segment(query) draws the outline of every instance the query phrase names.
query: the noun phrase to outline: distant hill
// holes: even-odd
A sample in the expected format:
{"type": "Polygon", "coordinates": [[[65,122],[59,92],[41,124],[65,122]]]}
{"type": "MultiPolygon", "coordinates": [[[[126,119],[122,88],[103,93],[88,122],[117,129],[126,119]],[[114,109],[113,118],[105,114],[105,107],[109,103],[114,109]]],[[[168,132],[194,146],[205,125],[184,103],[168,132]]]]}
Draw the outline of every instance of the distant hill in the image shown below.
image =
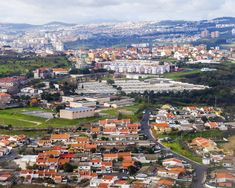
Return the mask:
{"type": "Polygon", "coordinates": [[[72,26],[77,24],[75,24],[67,23],[55,21],[54,22],[50,22],[42,25],[40,26],[72,26]]]}
{"type": "MultiPolygon", "coordinates": [[[[0,30],[7,29],[19,31],[22,30],[22,31],[27,30],[38,28],[50,28],[67,27],[76,26],[77,24],[68,23],[56,21],[55,21],[40,25],[36,25],[24,23],[0,23],[0,30]]],[[[179,20],[163,20],[159,22],[155,22],[154,26],[155,25],[161,25],[174,26],[179,25],[188,24],[192,23],[193,24],[197,22],[199,25],[203,23],[203,27],[205,27],[207,23],[209,27],[210,26],[216,23],[227,24],[235,24],[235,17],[219,17],[211,20],[201,20],[197,21],[179,20]],[[210,23],[215,22],[212,24],[210,23]]],[[[113,21],[113,25],[123,23],[121,22],[113,21]]],[[[90,24],[79,24],[82,25],[92,25],[90,24]]],[[[97,23],[97,27],[101,24],[97,23]]],[[[106,23],[111,23],[110,21],[106,23]]]]}
{"type": "Polygon", "coordinates": [[[26,30],[31,29],[37,27],[36,25],[27,24],[23,23],[0,23],[0,30],[3,29],[18,30],[26,30]]]}
{"type": "Polygon", "coordinates": [[[235,17],[221,17],[213,19],[213,21],[217,21],[222,24],[226,24],[230,23],[235,24],[235,17]]]}

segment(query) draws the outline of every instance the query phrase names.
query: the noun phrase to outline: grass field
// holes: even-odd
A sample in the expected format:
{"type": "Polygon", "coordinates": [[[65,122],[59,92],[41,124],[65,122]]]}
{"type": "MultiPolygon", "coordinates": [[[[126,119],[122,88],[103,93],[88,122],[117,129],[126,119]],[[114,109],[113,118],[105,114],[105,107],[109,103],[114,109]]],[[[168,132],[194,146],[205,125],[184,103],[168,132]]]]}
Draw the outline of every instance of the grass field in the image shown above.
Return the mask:
{"type": "Polygon", "coordinates": [[[171,149],[175,152],[188,158],[194,161],[201,163],[202,161],[201,157],[198,156],[188,150],[184,149],[180,143],[179,142],[175,142],[171,143],[163,142],[164,146],[165,146],[171,149]]]}
{"type": "Polygon", "coordinates": [[[213,130],[209,130],[200,132],[192,133],[194,134],[189,133],[185,133],[181,135],[183,136],[178,135],[177,132],[165,134],[156,134],[158,133],[154,130],[152,130],[153,134],[156,138],[161,138],[168,137],[174,140],[180,140],[189,142],[193,139],[197,137],[201,137],[215,139],[220,139],[224,137],[224,133],[222,131],[215,129],[213,130]]]}
{"type": "Polygon", "coordinates": [[[0,74],[13,74],[17,73],[20,74],[24,74],[37,68],[46,66],[47,67],[59,67],[68,68],[71,66],[70,63],[65,57],[61,56],[47,57],[43,58],[37,57],[29,57],[25,58],[21,57],[10,56],[8,57],[0,57],[0,74]]]}
{"type": "Polygon", "coordinates": [[[139,120],[137,113],[140,108],[143,104],[136,103],[136,104],[129,106],[118,108],[114,109],[114,108],[106,110],[100,111],[103,113],[108,115],[109,116],[118,117],[119,113],[120,112],[124,111],[132,113],[132,114],[128,115],[130,114],[123,114],[122,117],[125,118],[130,118],[132,122],[138,122],[139,120]]]}
{"type": "Polygon", "coordinates": [[[185,76],[195,74],[200,74],[201,72],[201,70],[199,69],[188,69],[190,70],[186,70],[181,72],[176,72],[166,73],[165,72],[164,77],[175,80],[179,80],[185,76]]]}
{"type": "Polygon", "coordinates": [[[34,128],[38,128],[57,127],[62,127],[75,126],[80,124],[81,123],[85,123],[98,121],[98,120],[102,118],[94,118],[96,117],[73,120],[61,119],[59,118],[49,119],[38,117],[22,114],[23,112],[30,111],[46,111],[39,108],[16,108],[12,109],[0,110],[0,124],[7,125],[11,125],[14,127],[34,128]]]}

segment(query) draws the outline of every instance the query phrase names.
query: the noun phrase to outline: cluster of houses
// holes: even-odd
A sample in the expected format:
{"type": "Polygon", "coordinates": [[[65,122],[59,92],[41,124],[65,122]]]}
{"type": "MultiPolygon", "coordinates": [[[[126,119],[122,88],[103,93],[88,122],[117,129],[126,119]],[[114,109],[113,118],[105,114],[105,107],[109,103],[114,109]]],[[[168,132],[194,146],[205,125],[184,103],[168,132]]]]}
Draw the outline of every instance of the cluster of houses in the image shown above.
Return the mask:
{"type": "Polygon", "coordinates": [[[157,175],[161,178],[165,178],[172,181],[173,184],[172,187],[176,182],[177,179],[179,181],[180,179],[186,181],[192,181],[192,175],[193,169],[190,164],[186,163],[186,162],[176,158],[171,158],[167,159],[164,159],[162,162],[162,168],[159,168],[157,172],[157,175]]]}
{"type": "Polygon", "coordinates": [[[225,155],[222,149],[219,149],[217,145],[213,140],[201,137],[197,137],[193,139],[191,143],[188,144],[190,149],[191,149],[197,153],[199,155],[203,157],[203,163],[207,165],[209,165],[211,162],[216,163],[220,163],[223,159],[225,156],[225,155]]]}
{"type": "MultiPolygon", "coordinates": [[[[130,134],[134,134],[136,139],[138,138],[139,124],[131,124],[128,119],[120,120],[115,119],[113,120],[102,120],[98,123],[91,126],[87,135],[80,135],[64,133],[58,134],[52,134],[47,138],[43,138],[37,141],[37,147],[42,148],[50,148],[48,150],[38,153],[37,157],[33,160],[36,167],[35,169],[23,169],[20,173],[20,177],[25,178],[25,182],[32,183],[34,179],[43,178],[51,178],[54,182],[59,183],[67,182],[68,178],[76,177],[77,181],[81,181],[83,179],[92,179],[93,177],[97,178],[99,174],[112,174],[114,171],[119,172],[120,170],[127,171],[129,167],[135,165],[132,157],[132,153],[130,152],[111,150],[110,149],[105,152],[101,152],[103,148],[111,148],[120,146],[115,144],[115,140],[120,141],[120,145],[124,143],[128,144],[128,140],[132,138],[127,136],[130,134]],[[67,175],[63,168],[66,164],[76,164],[76,169],[69,175],[67,175]]],[[[105,179],[106,175],[102,178],[105,179]]]]}
{"type": "Polygon", "coordinates": [[[54,68],[42,67],[40,68],[39,68],[33,71],[34,75],[34,78],[37,79],[45,79],[52,78],[60,76],[68,75],[69,73],[70,72],[66,69],[62,68],[54,68]]]}
{"type": "Polygon", "coordinates": [[[19,88],[22,84],[23,85],[27,83],[27,81],[26,77],[22,76],[16,76],[12,77],[6,77],[0,78],[0,92],[3,93],[7,93],[14,94],[18,92],[19,92],[19,88]]]}
{"type": "Polygon", "coordinates": [[[233,156],[226,156],[222,162],[223,168],[218,169],[213,171],[209,174],[207,179],[205,185],[206,188],[231,188],[235,187],[235,157],[233,156]]]}
{"type": "Polygon", "coordinates": [[[125,60],[147,60],[159,58],[164,57],[169,57],[173,58],[177,60],[181,60],[187,58],[191,61],[202,60],[210,60],[219,61],[223,58],[229,57],[229,53],[223,51],[218,48],[212,48],[208,50],[205,45],[194,46],[190,44],[186,44],[182,45],[158,46],[151,47],[149,46],[134,46],[127,48],[105,48],[101,49],[79,50],[69,50],[64,52],[69,55],[71,60],[77,62],[81,61],[83,58],[87,63],[94,61],[98,62],[98,63],[106,61],[125,60]],[[82,57],[78,54],[83,54],[82,57]]]}
{"type": "MultiPolygon", "coordinates": [[[[17,179],[19,179],[25,184],[44,183],[48,183],[77,185],[82,182],[88,181],[90,187],[115,187],[126,188],[138,186],[145,186],[151,185],[157,187],[171,187],[178,184],[178,180],[191,182],[193,169],[190,165],[183,161],[178,159],[160,155],[160,149],[154,149],[152,154],[145,153],[148,149],[143,152],[138,150],[141,148],[155,148],[155,144],[148,140],[141,138],[140,127],[140,123],[131,123],[129,119],[107,119],[88,125],[86,131],[76,132],[54,133],[35,138],[36,139],[27,146],[33,150],[35,154],[24,154],[13,161],[22,169],[15,174],[17,179]],[[148,172],[143,171],[139,172],[143,163],[150,168],[157,165],[158,158],[161,157],[162,161],[158,166],[148,172]],[[132,177],[132,181],[128,181],[128,177],[132,177]],[[134,173],[132,172],[134,168],[134,173]]],[[[13,137],[20,142],[24,137],[21,136],[17,139],[13,137]]]]}
{"type": "Polygon", "coordinates": [[[27,139],[27,137],[23,135],[17,135],[13,136],[5,135],[0,135],[0,157],[6,156],[7,155],[11,152],[12,148],[13,148],[24,145],[26,143],[27,139]]]}
{"type": "MultiPolygon", "coordinates": [[[[205,107],[187,106],[180,109],[173,107],[169,105],[165,105],[160,109],[158,110],[156,114],[152,115],[152,118],[156,121],[151,124],[152,128],[157,134],[161,134],[170,133],[175,130],[182,131],[201,131],[217,129],[223,131],[229,130],[223,121],[213,121],[214,119],[219,120],[224,118],[220,115],[222,110],[211,107],[205,107]]],[[[202,157],[203,164],[208,165],[212,163],[220,163],[226,155],[223,150],[219,148],[215,142],[211,139],[206,138],[202,137],[197,137],[192,139],[190,143],[187,144],[189,149],[193,151],[197,154],[202,157]]]]}
{"type": "Polygon", "coordinates": [[[173,129],[185,131],[190,130],[195,130],[214,129],[225,130],[229,129],[227,127],[222,121],[220,123],[212,120],[218,118],[223,119],[223,117],[219,114],[221,114],[221,110],[216,109],[212,107],[202,107],[190,106],[184,107],[180,109],[169,105],[162,106],[155,114],[151,115],[151,119],[156,121],[150,125],[155,129],[158,133],[164,133],[171,132],[173,129]]]}

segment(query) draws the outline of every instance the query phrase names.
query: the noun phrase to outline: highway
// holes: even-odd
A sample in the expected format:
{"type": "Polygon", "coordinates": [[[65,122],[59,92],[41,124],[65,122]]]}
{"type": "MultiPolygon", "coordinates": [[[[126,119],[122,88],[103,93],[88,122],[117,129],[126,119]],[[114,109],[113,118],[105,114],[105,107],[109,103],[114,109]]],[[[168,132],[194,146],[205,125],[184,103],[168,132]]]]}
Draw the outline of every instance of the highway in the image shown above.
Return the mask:
{"type": "Polygon", "coordinates": [[[141,129],[142,133],[148,137],[148,139],[157,144],[162,150],[166,150],[171,153],[172,153],[173,156],[185,161],[192,165],[192,166],[194,169],[196,174],[195,175],[193,179],[192,186],[192,188],[202,188],[204,187],[204,183],[207,171],[207,167],[201,164],[191,160],[190,159],[176,153],[168,148],[167,148],[158,141],[155,138],[152,134],[152,133],[149,126],[149,111],[146,111],[144,115],[143,116],[141,123],[141,129]]]}

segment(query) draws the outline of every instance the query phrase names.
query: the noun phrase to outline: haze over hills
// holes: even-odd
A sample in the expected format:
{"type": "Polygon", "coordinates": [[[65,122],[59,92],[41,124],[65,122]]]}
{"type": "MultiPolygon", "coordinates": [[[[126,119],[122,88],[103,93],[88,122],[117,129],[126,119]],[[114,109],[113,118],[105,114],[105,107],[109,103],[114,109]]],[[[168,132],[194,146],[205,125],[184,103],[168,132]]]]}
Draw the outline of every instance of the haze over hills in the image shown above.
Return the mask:
{"type": "Polygon", "coordinates": [[[215,27],[215,24],[226,24],[230,23],[231,24],[235,24],[235,17],[221,17],[210,20],[201,20],[197,21],[181,20],[166,20],[151,22],[153,21],[148,21],[130,22],[126,22],[114,21],[116,22],[105,21],[102,23],[86,24],[82,24],[68,23],[55,21],[40,25],[36,25],[24,23],[0,23],[0,31],[13,30],[18,30],[25,31],[33,29],[54,28],[54,29],[64,27],[73,27],[78,28],[82,26],[88,26],[97,27],[107,25],[105,26],[110,26],[117,27],[121,25],[125,25],[125,23],[136,25],[144,25],[142,26],[150,25],[160,25],[164,26],[165,25],[170,26],[174,26],[186,24],[194,24],[198,25],[208,23],[208,25],[213,24],[215,27]]]}
{"type": "Polygon", "coordinates": [[[125,22],[110,22],[87,24],[74,24],[55,21],[41,25],[35,25],[23,23],[22,24],[16,23],[0,23],[0,40],[2,37],[1,45],[9,45],[18,48],[29,49],[37,47],[35,49],[47,48],[52,49],[51,44],[58,46],[58,49],[94,48],[100,47],[123,46],[129,45],[133,43],[159,43],[163,44],[180,43],[191,43],[196,42],[201,39],[201,32],[208,31],[210,36],[211,32],[219,32],[213,40],[200,41],[200,43],[205,43],[213,46],[225,43],[230,39],[230,42],[234,40],[235,24],[235,17],[221,17],[210,20],[201,20],[197,21],[177,20],[149,21],[125,22]],[[44,41],[42,44],[38,45],[39,41],[44,41]]]}

